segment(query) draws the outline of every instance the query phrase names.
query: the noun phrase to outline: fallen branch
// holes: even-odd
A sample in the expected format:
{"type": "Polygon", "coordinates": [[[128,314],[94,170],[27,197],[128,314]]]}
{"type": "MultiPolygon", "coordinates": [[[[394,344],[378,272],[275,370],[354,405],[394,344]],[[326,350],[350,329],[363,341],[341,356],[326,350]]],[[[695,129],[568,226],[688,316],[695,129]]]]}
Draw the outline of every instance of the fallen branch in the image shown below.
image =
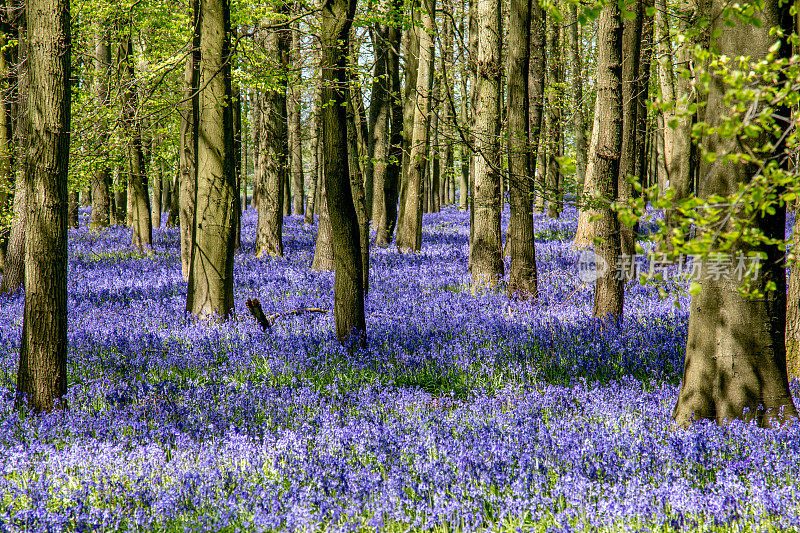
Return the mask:
{"type": "Polygon", "coordinates": [[[319,308],[301,308],[274,314],[268,316],[264,313],[259,300],[255,298],[246,300],[246,304],[251,313],[260,325],[264,331],[270,331],[275,320],[282,317],[307,313],[317,313],[324,314],[328,312],[328,310],[319,308]]]}

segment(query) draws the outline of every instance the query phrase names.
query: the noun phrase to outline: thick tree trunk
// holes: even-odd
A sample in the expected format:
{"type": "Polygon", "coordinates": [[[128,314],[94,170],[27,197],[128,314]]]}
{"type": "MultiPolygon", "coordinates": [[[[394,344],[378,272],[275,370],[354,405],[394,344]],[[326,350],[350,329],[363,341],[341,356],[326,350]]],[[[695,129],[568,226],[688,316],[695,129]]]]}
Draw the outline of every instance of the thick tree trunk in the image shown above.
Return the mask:
{"type": "Polygon", "coordinates": [[[187,294],[187,310],[200,317],[218,316],[226,320],[233,311],[234,220],[237,215],[236,206],[235,160],[233,141],[233,121],[230,55],[230,17],[228,0],[195,0],[195,8],[200,7],[200,92],[198,98],[196,196],[193,237],[187,294]]]}
{"type": "MultiPolygon", "coordinates": [[[[786,287],[783,254],[777,245],[763,245],[752,247],[736,244],[727,252],[733,254],[734,262],[738,253],[758,252],[766,254],[758,276],[751,280],[753,287],[766,292],[763,298],[742,297],[735,275],[725,280],[706,271],[710,262],[703,263],[697,279],[702,291],[692,297],[683,378],[673,415],[676,426],[687,426],[696,420],[708,419],[723,423],[731,418],[755,421],[761,426],[775,425],[798,417],[788,386],[784,337],[786,329],[786,287]],[[765,290],[769,283],[774,283],[775,290],[765,290]]],[[[713,49],[729,57],[748,56],[754,61],[762,60],[776,40],[770,29],[782,25],[786,36],[791,33],[791,4],[782,4],[777,0],[767,0],[755,14],[763,22],[759,27],[720,15],[726,4],[723,0],[713,0],[710,14],[713,49]],[[731,20],[735,21],[733,27],[725,25],[731,20]]],[[[732,196],[758,172],[758,166],[741,163],[702,161],[700,168],[700,194],[704,199],[714,195],[732,196]]],[[[775,146],[775,159],[782,159],[785,145],[763,134],[754,140],[706,135],[702,141],[705,150],[722,155],[745,152],[743,147],[762,146],[769,141],[775,146]]],[[[719,126],[731,116],[731,106],[724,101],[729,87],[719,75],[711,74],[706,113],[711,127],[719,126]]],[[[759,216],[746,224],[754,226],[768,238],[780,240],[784,238],[785,210],[780,209],[773,214],[759,216]]],[[[741,213],[735,207],[721,227],[709,228],[705,231],[731,231],[741,213]]],[[[790,47],[784,42],[776,56],[789,57],[790,47]]],[[[773,112],[789,117],[788,110],[779,108],[773,112]]]]}
{"type": "Polygon", "coordinates": [[[17,380],[17,405],[27,405],[35,411],[51,411],[67,391],[67,176],[68,170],[71,90],[70,85],[70,16],[68,0],[28,0],[26,9],[28,29],[28,63],[27,106],[29,121],[25,178],[27,206],[25,245],[25,296],[22,339],[17,380]]]}
{"type": "MultiPolygon", "coordinates": [[[[312,270],[319,271],[333,270],[335,268],[334,255],[332,243],[332,231],[328,208],[324,174],[324,159],[318,172],[318,180],[319,198],[317,199],[319,220],[313,260],[312,265],[312,270]]],[[[320,149],[319,158],[325,159],[320,142],[320,149]]],[[[320,134],[322,128],[320,123],[320,134]]]]}
{"type": "MultiPolygon", "coordinates": [[[[347,100],[347,143],[348,167],[350,176],[351,192],[358,221],[360,242],[362,258],[363,286],[365,295],[368,291],[369,239],[369,221],[366,208],[364,179],[358,159],[359,151],[358,131],[359,127],[353,95],[351,93],[347,100]]],[[[356,82],[351,78],[347,91],[351,92],[356,82]]]]}
{"type": "Polygon", "coordinates": [[[414,111],[413,128],[408,170],[405,199],[405,203],[400,221],[396,243],[399,251],[416,252],[421,249],[422,208],[424,189],[424,182],[429,146],[429,127],[434,60],[434,42],[433,38],[435,19],[435,0],[424,0],[421,9],[422,26],[416,28],[420,53],[416,83],[416,103],[413,107],[414,111]]]}
{"type": "Polygon", "coordinates": [[[500,103],[501,81],[503,71],[501,55],[501,6],[499,0],[477,0],[477,18],[479,22],[478,39],[478,81],[476,89],[477,104],[475,112],[475,142],[476,156],[474,162],[474,217],[473,243],[470,250],[471,277],[475,286],[493,288],[501,281],[504,273],[501,230],[501,201],[500,194],[501,164],[499,140],[500,128],[500,103]]]}
{"type": "Polygon", "coordinates": [[[533,197],[529,109],[530,101],[528,90],[530,68],[531,0],[513,0],[509,11],[508,32],[508,137],[509,201],[511,209],[508,231],[508,250],[511,257],[511,263],[508,279],[508,293],[510,297],[535,298],[538,294],[536,279],[536,253],[533,230],[533,197]]]}
{"type": "Polygon", "coordinates": [[[330,217],[335,267],[335,298],[334,311],[337,335],[342,343],[348,342],[353,335],[357,336],[359,344],[366,345],[363,274],[362,249],[360,243],[359,226],[352,192],[348,159],[347,132],[347,100],[349,37],[357,0],[325,0],[322,11],[322,70],[323,74],[322,101],[332,103],[323,108],[323,118],[325,183],[328,213],[330,217]]]}
{"type": "Polygon", "coordinates": [[[152,225],[145,163],[145,159],[140,126],[137,121],[138,101],[137,89],[134,77],[134,68],[132,60],[133,48],[132,40],[128,37],[119,46],[119,60],[123,75],[123,84],[125,88],[122,99],[123,113],[123,125],[125,130],[126,144],[126,158],[128,162],[128,173],[131,196],[129,200],[131,204],[132,224],[132,243],[139,253],[149,253],[152,249],[152,225]]]}
{"type": "Polygon", "coordinates": [[[419,32],[418,28],[421,27],[419,0],[410,0],[406,4],[410,11],[410,17],[413,24],[404,31],[406,36],[403,40],[404,68],[403,113],[402,178],[399,184],[400,189],[399,194],[398,223],[402,224],[405,217],[406,198],[409,180],[409,173],[411,158],[411,148],[413,140],[417,99],[417,81],[419,72],[420,46],[419,32]]]}
{"type": "Polygon", "coordinates": [[[786,317],[786,327],[785,342],[788,379],[800,378],[800,200],[795,202],[794,211],[795,219],[792,232],[790,271],[787,294],[786,317]]]}
{"type": "MultiPolygon", "coordinates": [[[[181,114],[180,127],[179,152],[179,218],[181,238],[181,263],[184,280],[189,281],[189,267],[194,229],[194,219],[197,181],[196,170],[196,151],[197,141],[196,137],[197,125],[196,121],[197,115],[196,102],[199,79],[199,41],[196,36],[193,45],[194,52],[188,57],[185,72],[183,98],[180,109],[181,114]]],[[[199,28],[195,35],[199,34],[199,28]]]]}
{"type": "Polygon", "coordinates": [[[597,147],[594,153],[594,162],[596,177],[597,196],[588,198],[597,202],[599,217],[595,226],[597,239],[596,254],[608,267],[604,272],[598,268],[599,277],[596,281],[593,313],[595,317],[620,317],[622,313],[624,293],[622,280],[615,274],[620,252],[619,221],[610,204],[617,199],[617,184],[622,137],[622,46],[623,29],[620,9],[617,3],[610,3],[603,8],[598,23],[597,108],[599,117],[597,132],[597,147]]]}
{"type": "Polygon", "coordinates": [[[562,113],[561,109],[562,101],[563,72],[560,57],[561,42],[560,37],[560,30],[561,22],[554,17],[551,17],[548,24],[547,35],[547,49],[548,59],[547,63],[549,83],[547,94],[547,117],[548,123],[546,153],[546,174],[545,178],[547,213],[548,217],[554,218],[559,216],[562,210],[563,178],[558,160],[562,153],[562,113]]]}
{"type": "MultiPolygon", "coordinates": [[[[619,200],[624,202],[632,198],[634,191],[630,178],[640,179],[635,173],[639,138],[636,129],[638,123],[639,99],[638,95],[639,85],[641,55],[642,27],[645,6],[643,0],[638,0],[630,7],[632,18],[626,17],[623,24],[622,61],[622,110],[623,124],[617,188],[619,200]]],[[[620,251],[623,256],[632,256],[635,252],[635,238],[634,227],[620,223],[620,251]]]]}
{"type": "MultiPolygon", "coordinates": [[[[283,256],[282,230],[284,211],[284,201],[287,195],[286,188],[288,184],[288,156],[289,152],[287,116],[287,90],[285,77],[277,76],[272,87],[266,90],[263,96],[261,148],[259,152],[260,164],[262,174],[259,189],[259,210],[256,243],[256,256],[283,256]]],[[[289,46],[291,37],[286,30],[269,30],[265,45],[273,68],[285,72],[289,65],[289,46]]]]}
{"type": "Polygon", "coordinates": [[[544,196],[545,143],[543,139],[546,129],[544,108],[545,100],[546,59],[545,53],[546,39],[546,12],[537,2],[533,2],[531,9],[531,32],[529,76],[529,109],[531,152],[532,159],[531,170],[534,175],[532,190],[533,196],[530,201],[536,203],[537,212],[543,212],[544,196]]]}
{"type": "Polygon", "coordinates": [[[529,108],[529,83],[531,10],[532,0],[512,0],[510,6],[508,36],[509,45],[508,56],[508,149],[510,217],[507,242],[510,258],[508,293],[510,297],[535,298],[538,294],[532,204],[532,177],[529,108]]]}

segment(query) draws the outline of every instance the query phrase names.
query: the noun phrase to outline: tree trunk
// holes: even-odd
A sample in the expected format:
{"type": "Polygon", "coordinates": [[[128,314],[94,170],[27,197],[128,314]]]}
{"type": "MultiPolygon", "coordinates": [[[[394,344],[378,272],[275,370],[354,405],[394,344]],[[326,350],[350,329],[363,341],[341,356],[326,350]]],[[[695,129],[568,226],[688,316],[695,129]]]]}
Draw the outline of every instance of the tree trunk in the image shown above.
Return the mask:
{"type": "Polygon", "coordinates": [[[253,141],[254,151],[253,162],[254,172],[252,205],[254,209],[259,210],[259,201],[260,189],[262,181],[263,171],[261,163],[262,159],[261,155],[262,145],[261,139],[263,136],[263,121],[262,114],[263,96],[260,90],[256,89],[253,93],[252,99],[253,103],[253,112],[251,121],[253,125],[253,141]]]}
{"type": "MultiPolygon", "coordinates": [[[[347,112],[347,140],[348,168],[350,175],[351,192],[358,221],[360,242],[362,258],[363,286],[365,295],[368,291],[369,241],[369,221],[366,208],[364,179],[358,159],[359,155],[359,148],[358,133],[359,127],[354,98],[351,92],[348,98],[346,106],[347,112]]],[[[347,89],[350,93],[357,80],[351,79],[347,89]]]]}
{"type": "Polygon", "coordinates": [[[573,93],[573,107],[572,112],[574,136],[575,140],[576,166],[577,196],[581,195],[583,189],[585,177],[587,152],[586,141],[583,93],[583,83],[581,53],[581,42],[579,35],[577,12],[577,4],[569,3],[570,22],[568,31],[572,73],[573,93]]]}
{"type": "Polygon", "coordinates": [[[443,139],[444,162],[442,171],[443,181],[442,186],[441,205],[451,205],[455,200],[455,171],[453,142],[455,142],[456,136],[453,125],[455,118],[454,100],[453,96],[454,92],[453,35],[453,29],[454,11],[453,0],[445,0],[443,7],[446,14],[444,18],[444,33],[441,48],[441,62],[443,77],[441,82],[444,87],[442,92],[444,99],[442,106],[442,116],[440,125],[443,139]]]}
{"type": "Polygon", "coordinates": [[[508,35],[508,151],[510,216],[507,243],[510,256],[510,266],[508,286],[509,297],[534,298],[538,295],[532,204],[531,161],[530,123],[529,116],[529,83],[531,11],[532,0],[513,0],[510,5],[508,35]]]}
{"type": "Polygon", "coordinates": [[[406,30],[406,37],[403,41],[405,83],[404,84],[403,111],[402,177],[400,184],[398,218],[399,224],[402,225],[405,215],[406,198],[409,180],[410,158],[414,132],[416,106],[418,97],[417,88],[417,83],[419,71],[420,48],[419,29],[422,23],[420,19],[420,8],[418,0],[411,0],[405,4],[409,6],[412,23],[406,30]]]}
{"type": "Polygon", "coordinates": [[[477,0],[477,17],[479,21],[477,62],[478,66],[478,82],[476,88],[477,106],[475,112],[475,136],[474,187],[474,221],[473,242],[470,252],[471,273],[474,285],[478,287],[495,287],[502,279],[504,271],[501,230],[501,201],[500,194],[501,164],[499,140],[500,128],[500,103],[501,81],[503,71],[501,59],[501,4],[499,0],[477,0]]]}
{"type": "MultiPolygon", "coordinates": [[[[466,211],[468,207],[468,203],[470,176],[471,149],[468,144],[462,141],[459,146],[460,150],[460,160],[461,168],[459,186],[459,211],[466,211]]],[[[469,139],[469,124],[471,123],[470,104],[470,99],[467,85],[471,70],[469,60],[465,60],[460,71],[460,98],[461,102],[460,109],[460,119],[462,130],[467,130],[463,134],[466,139],[469,139]]],[[[461,36],[465,35],[466,6],[469,4],[468,0],[463,0],[461,7],[461,15],[459,19],[459,32],[461,36]]]]}
{"type": "MultiPolygon", "coordinates": [[[[259,209],[256,248],[256,256],[283,256],[282,231],[286,190],[288,183],[288,156],[289,152],[287,116],[287,90],[285,77],[281,75],[276,77],[273,86],[266,90],[263,96],[261,148],[259,152],[260,164],[262,174],[259,189],[259,209]]],[[[277,72],[286,72],[288,67],[288,56],[291,37],[286,30],[269,30],[266,39],[266,46],[272,67],[277,72]]]]}
{"type": "MultiPolygon", "coordinates": [[[[3,277],[0,283],[0,295],[13,293],[23,286],[25,258],[26,211],[24,173],[21,168],[17,173],[14,195],[13,216],[3,273],[3,277]]],[[[26,108],[23,113],[28,113],[26,108]]]]}
{"type": "Polygon", "coordinates": [[[153,177],[152,210],[152,228],[161,228],[162,203],[163,175],[163,164],[154,160],[150,163],[151,174],[153,177]]]}
{"type": "Polygon", "coordinates": [[[429,126],[434,59],[434,45],[433,36],[435,20],[435,0],[424,0],[421,10],[422,26],[416,28],[420,53],[416,83],[416,103],[413,107],[414,115],[411,148],[409,156],[408,177],[406,186],[405,204],[400,221],[396,243],[399,251],[418,252],[421,248],[422,204],[423,204],[424,182],[429,144],[429,126]]]}
{"type": "Polygon", "coordinates": [[[28,29],[28,53],[27,114],[29,122],[25,177],[27,206],[25,245],[25,296],[22,339],[17,380],[17,405],[26,405],[38,412],[52,410],[67,391],[67,177],[68,171],[71,91],[70,86],[70,16],[68,0],[28,0],[26,10],[28,29]]]}
{"type": "MultiPolygon", "coordinates": [[[[312,265],[312,270],[317,271],[333,270],[335,268],[334,255],[332,243],[332,231],[330,219],[328,213],[328,207],[324,173],[324,154],[322,152],[322,143],[320,143],[320,152],[317,156],[323,160],[320,168],[318,172],[318,181],[319,197],[317,201],[318,206],[319,220],[313,260],[312,265]]],[[[320,123],[319,133],[322,133],[322,124],[320,123]]]]}
{"type": "Polygon", "coordinates": [[[371,217],[378,227],[385,214],[384,209],[383,192],[386,171],[389,163],[388,159],[389,145],[389,118],[390,110],[389,93],[390,81],[387,65],[389,51],[388,36],[390,28],[388,24],[374,23],[370,29],[375,59],[373,70],[373,80],[371,92],[369,115],[369,140],[368,149],[369,163],[372,167],[372,177],[373,191],[371,200],[372,206],[371,217]]]}
{"type": "Polygon", "coordinates": [[[123,123],[126,140],[126,158],[128,162],[128,172],[131,197],[130,196],[132,219],[132,243],[139,253],[148,253],[152,251],[152,224],[150,210],[150,205],[145,167],[145,159],[140,126],[137,121],[138,99],[132,56],[133,52],[133,42],[128,36],[119,46],[119,63],[122,70],[124,91],[122,99],[123,113],[123,123]]]}
{"type": "Polygon", "coordinates": [[[197,159],[194,227],[187,294],[187,310],[200,317],[217,316],[226,320],[233,311],[233,276],[234,238],[233,228],[236,208],[235,160],[233,142],[233,121],[230,53],[230,17],[228,0],[195,0],[195,9],[200,8],[200,75],[196,135],[197,159]]]}
{"type": "Polygon", "coordinates": [[[554,17],[550,17],[547,33],[547,51],[548,57],[547,66],[549,74],[549,86],[547,92],[547,116],[548,120],[546,174],[545,180],[548,217],[557,218],[562,210],[563,178],[558,160],[561,156],[562,118],[561,110],[563,78],[560,56],[561,43],[560,36],[561,21],[554,17]]]}
{"type": "Polygon", "coordinates": [[[365,320],[362,251],[358,221],[352,191],[348,158],[347,134],[348,64],[350,30],[356,6],[356,0],[328,0],[323,4],[322,43],[322,101],[331,103],[323,108],[324,162],[327,206],[331,224],[335,267],[335,296],[334,311],[337,335],[342,343],[348,342],[354,334],[361,345],[366,345],[366,329],[365,320]]]}
{"type": "MultiPolygon", "coordinates": [[[[319,171],[319,144],[321,133],[321,95],[318,87],[314,93],[314,100],[311,121],[311,127],[312,133],[311,142],[312,172],[304,222],[307,224],[313,224],[315,211],[318,211],[320,207],[317,202],[318,190],[321,186],[321,177],[319,171]]],[[[320,76],[315,76],[318,80],[320,76]]]]}
{"type": "MultiPolygon", "coordinates": [[[[666,0],[656,0],[656,11],[655,15],[659,61],[659,73],[661,93],[661,102],[667,107],[663,112],[663,153],[665,168],[664,185],[674,191],[673,202],[678,202],[686,198],[691,193],[691,133],[692,119],[687,109],[689,92],[689,80],[682,76],[674,77],[673,52],[671,42],[666,0]]],[[[690,40],[688,38],[679,48],[676,55],[680,68],[688,68],[692,53],[690,40]]],[[[691,9],[681,11],[680,21],[680,29],[684,34],[694,19],[693,13],[691,9]]],[[[665,214],[665,222],[671,231],[676,225],[674,210],[670,209],[665,214]]]]}
{"type": "MultiPolygon", "coordinates": [[[[623,23],[622,61],[622,116],[623,120],[621,148],[617,186],[619,201],[624,202],[633,197],[634,189],[630,178],[640,179],[636,174],[636,159],[638,148],[637,144],[639,139],[636,129],[638,123],[639,99],[638,95],[641,57],[642,27],[645,6],[643,0],[638,0],[631,6],[632,18],[626,17],[623,23]]],[[[620,251],[623,256],[631,256],[635,254],[635,238],[634,227],[620,223],[620,251]]]]}
{"type": "MultiPolygon", "coordinates": [[[[401,174],[403,157],[403,129],[404,111],[400,96],[401,87],[400,80],[399,50],[401,45],[401,30],[393,23],[388,30],[386,67],[388,83],[388,102],[389,140],[386,167],[383,177],[382,210],[382,217],[378,222],[376,234],[376,246],[388,246],[391,241],[397,223],[398,213],[399,180],[401,174]]],[[[391,0],[391,8],[395,14],[402,14],[402,0],[391,0]]]]}
{"type": "Polygon", "coordinates": [[[596,281],[593,313],[595,317],[620,317],[623,310],[623,281],[617,278],[615,269],[618,262],[620,250],[619,221],[610,204],[617,199],[617,181],[619,173],[619,162],[622,140],[622,46],[623,28],[619,4],[609,3],[601,10],[598,26],[597,100],[596,107],[599,118],[597,132],[597,147],[594,153],[597,195],[588,199],[597,202],[599,217],[595,225],[597,241],[596,252],[600,262],[608,266],[605,272],[598,268],[599,276],[596,281]]]}
{"type": "Polygon", "coordinates": [[[293,206],[293,215],[303,215],[304,183],[302,148],[301,109],[302,105],[301,90],[301,60],[300,39],[298,23],[294,23],[291,34],[292,66],[296,74],[293,78],[293,83],[290,88],[291,96],[290,118],[291,160],[293,206]]]}
{"type": "Polygon", "coordinates": [[[106,114],[110,104],[108,96],[108,81],[111,75],[111,51],[108,39],[107,24],[102,23],[97,32],[95,50],[96,76],[94,82],[95,97],[100,115],[97,122],[98,134],[98,142],[97,151],[99,159],[92,175],[92,202],[90,227],[94,229],[108,226],[110,222],[110,215],[109,210],[110,204],[109,191],[110,173],[107,160],[108,156],[107,144],[110,138],[108,120],[106,114]]]}
{"type": "MultiPolygon", "coordinates": [[[[778,245],[747,246],[736,243],[728,251],[736,261],[736,254],[765,253],[759,276],[750,279],[753,287],[765,292],[765,297],[755,299],[742,296],[738,289],[741,281],[710,275],[706,261],[697,276],[702,291],[692,297],[683,378],[673,415],[676,425],[686,427],[696,420],[709,419],[722,423],[731,419],[755,421],[761,426],[781,424],[798,416],[788,386],[784,338],[786,327],[786,286],[783,254],[778,245]],[[765,290],[768,283],[775,283],[775,290],[765,290]]],[[[766,0],[763,10],[753,13],[763,22],[759,27],[720,15],[725,6],[723,0],[713,0],[710,12],[712,49],[728,57],[746,56],[755,62],[763,59],[776,40],[770,28],[783,25],[784,35],[791,35],[791,4],[782,4],[777,0],[766,0]],[[732,20],[733,27],[725,25],[732,20]]],[[[755,164],[702,161],[700,167],[700,194],[704,199],[714,195],[733,196],[759,171],[755,164]]],[[[706,135],[702,141],[704,149],[722,156],[771,142],[775,148],[769,159],[783,159],[785,146],[766,133],[755,139],[706,135]]],[[[711,73],[706,114],[710,127],[718,127],[729,119],[732,106],[724,101],[729,86],[719,74],[711,73]]],[[[785,210],[780,208],[773,214],[764,214],[746,223],[762,231],[765,237],[779,241],[784,238],[785,210]]],[[[707,228],[707,231],[731,232],[741,213],[735,207],[720,227],[707,228]]],[[[790,48],[785,41],[776,54],[781,59],[789,57],[790,48]]],[[[789,109],[779,107],[772,112],[789,117],[789,109]]],[[[755,116],[765,107],[762,102],[755,111],[755,116]]]]}

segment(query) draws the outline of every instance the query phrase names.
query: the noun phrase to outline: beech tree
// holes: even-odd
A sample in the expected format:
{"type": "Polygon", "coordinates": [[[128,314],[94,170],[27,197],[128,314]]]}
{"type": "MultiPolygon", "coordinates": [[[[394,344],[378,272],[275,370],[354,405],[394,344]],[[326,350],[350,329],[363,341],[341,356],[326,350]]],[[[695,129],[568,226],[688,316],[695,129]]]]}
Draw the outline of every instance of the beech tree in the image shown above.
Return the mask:
{"type": "Polygon", "coordinates": [[[198,0],[200,10],[200,88],[198,102],[196,188],[194,224],[187,295],[187,310],[201,317],[217,315],[225,320],[233,310],[233,260],[235,243],[234,217],[238,216],[236,205],[235,159],[233,141],[233,120],[230,54],[230,17],[228,0],[198,0]]]}
{"type": "MultiPolygon", "coordinates": [[[[753,420],[763,427],[779,424],[798,417],[788,386],[784,337],[785,333],[786,285],[783,253],[778,243],[784,238],[785,208],[760,209],[748,214],[749,198],[745,203],[734,204],[722,215],[717,211],[710,225],[700,227],[700,237],[734,231],[741,233],[742,224],[757,230],[764,238],[756,241],[740,240],[724,242],[727,253],[761,253],[763,258],[759,275],[750,279],[752,286],[761,296],[756,298],[743,295],[736,279],[709,275],[710,262],[702,262],[695,279],[698,289],[692,297],[683,378],[673,414],[677,426],[689,426],[694,420],[710,419],[721,423],[730,419],[753,420]]],[[[767,65],[787,60],[791,51],[785,38],[793,32],[790,4],[769,0],[753,7],[758,23],[734,13],[723,0],[712,0],[708,14],[711,51],[717,59],[709,72],[710,78],[705,115],[709,127],[704,130],[702,144],[707,153],[700,163],[700,196],[715,205],[719,197],[735,198],[741,194],[741,187],[771,169],[755,160],[741,159],[737,154],[754,150],[777,162],[775,169],[785,166],[783,125],[777,130],[767,124],[752,136],[742,132],[755,105],[755,117],[766,104],[762,101],[739,104],[731,98],[730,71],[736,69],[748,85],[765,80],[760,76],[755,80],[746,73],[753,67],[730,64],[725,58],[747,57],[749,61],[761,61],[767,65]],[[732,130],[714,128],[732,124],[730,116],[740,124],[732,130]],[[783,37],[776,35],[772,28],[783,30],[783,37]],[[776,41],[782,41],[782,46],[775,48],[776,41]]],[[[789,116],[789,110],[778,100],[773,112],[780,116],[789,116]]],[[[720,242],[710,241],[711,252],[719,250],[720,242]]]]}
{"type": "Polygon", "coordinates": [[[26,211],[25,253],[25,295],[22,338],[17,379],[17,405],[26,405],[35,411],[49,411],[58,406],[58,400],[67,393],[67,178],[69,158],[71,96],[70,83],[71,59],[70,0],[28,0],[26,6],[28,63],[26,88],[28,125],[25,165],[26,211]]]}
{"type": "Polygon", "coordinates": [[[342,343],[347,342],[354,334],[362,345],[366,342],[366,326],[365,322],[363,272],[359,225],[350,182],[347,136],[348,61],[350,32],[357,0],[325,0],[322,7],[322,71],[323,133],[324,173],[326,200],[332,231],[331,238],[335,267],[335,297],[334,310],[337,336],[342,343]]]}

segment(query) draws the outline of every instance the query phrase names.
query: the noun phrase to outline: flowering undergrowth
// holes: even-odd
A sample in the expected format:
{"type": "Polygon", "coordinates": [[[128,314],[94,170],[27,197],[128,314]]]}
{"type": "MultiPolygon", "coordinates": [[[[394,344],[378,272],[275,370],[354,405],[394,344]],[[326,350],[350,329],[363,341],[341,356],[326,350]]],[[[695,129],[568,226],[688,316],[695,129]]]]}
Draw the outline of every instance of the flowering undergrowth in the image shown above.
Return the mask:
{"type": "Polygon", "coordinates": [[[618,326],[591,320],[592,288],[579,283],[568,240],[575,231],[576,211],[568,209],[561,220],[537,219],[537,251],[541,296],[536,302],[511,301],[503,294],[471,292],[466,268],[468,216],[451,209],[425,216],[422,254],[404,256],[391,249],[373,249],[367,313],[369,350],[348,352],[335,339],[332,314],[278,318],[272,333],[264,333],[244,310],[247,297],[259,297],[267,314],[307,307],[331,308],[334,274],[310,271],[315,229],[290,216],[284,232],[286,258],[254,258],[255,211],[244,215],[241,253],[236,256],[235,295],[238,318],[226,323],[198,323],[184,313],[185,291],[178,258],[179,236],[177,228],[156,229],[154,254],[145,258],[130,253],[128,231],[117,227],[93,233],[84,226],[70,232],[68,409],[37,418],[13,409],[13,391],[22,316],[22,294],[0,300],[0,531],[364,530],[634,531],[782,529],[799,523],[800,426],[768,431],[736,422],[723,427],[702,423],[687,431],[670,429],[670,413],[676,393],[687,328],[687,299],[671,284],[627,286],[625,318],[618,326]],[[659,301],[659,287],[671,296],[659,301]]]}

